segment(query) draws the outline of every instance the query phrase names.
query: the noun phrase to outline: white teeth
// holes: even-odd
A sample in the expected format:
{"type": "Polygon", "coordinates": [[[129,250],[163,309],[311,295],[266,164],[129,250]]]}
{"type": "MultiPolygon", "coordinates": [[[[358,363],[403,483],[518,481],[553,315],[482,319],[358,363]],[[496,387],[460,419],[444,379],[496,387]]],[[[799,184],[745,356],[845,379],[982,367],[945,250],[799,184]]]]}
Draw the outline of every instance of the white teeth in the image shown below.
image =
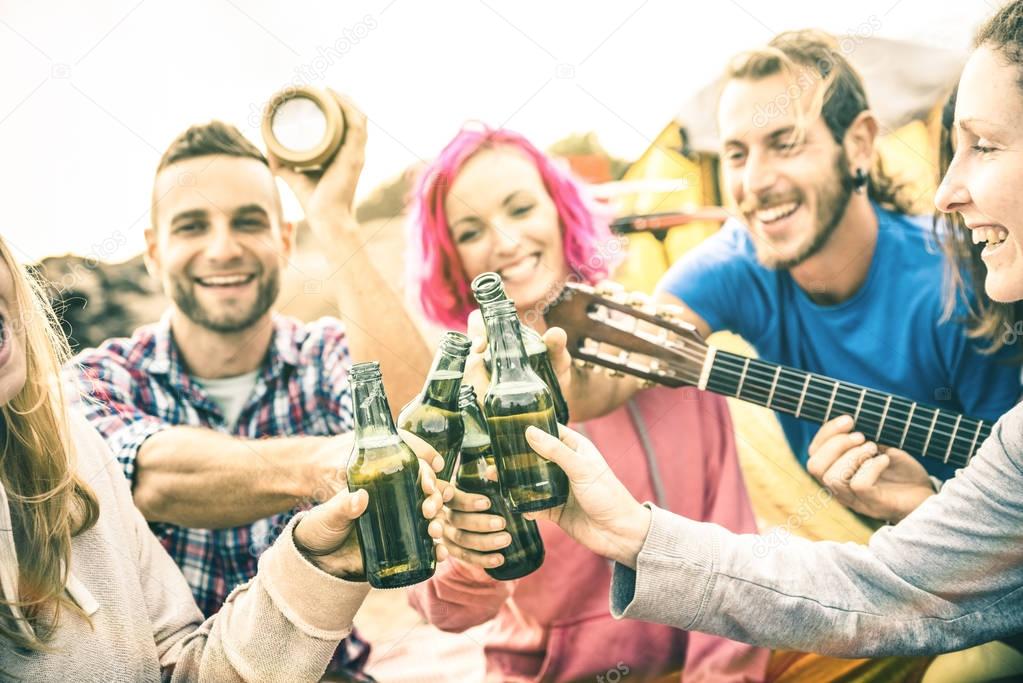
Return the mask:
{"type": "Polygon", "coordinates": [[[799,205],[796,201],[785,204],[776,206],[766,209],[756,211],[755,215],[758,221],[762,223],[770,223],[786,217],[795,211],[799,205]]]}
{"type": "Polygon", "coordinates": [[[252,276],[250,275],[233,275],[229,276],[216,276],[205,278],[200,278],[199,281],[203,284],[213,286],[230,286],[244,283],[250,280],[252,276]]]}
{"type": "Polygon", "coordinates": [[[539,259],[539,254],[534,254],[518,261],[510,265],[496,271],[503,278],[513,278],[518,275],[526,273],[535,266],[539,259]]]}
{"type": "Polygon", "coordinates": [[[1002,243],[1008,236],[1007,230],[1001,227],[985,227],[983,228],[977,228],[972,230],[972,240],[974,244],[979,244],[986,243],[989,245],[997,245],[1002,243]]]}

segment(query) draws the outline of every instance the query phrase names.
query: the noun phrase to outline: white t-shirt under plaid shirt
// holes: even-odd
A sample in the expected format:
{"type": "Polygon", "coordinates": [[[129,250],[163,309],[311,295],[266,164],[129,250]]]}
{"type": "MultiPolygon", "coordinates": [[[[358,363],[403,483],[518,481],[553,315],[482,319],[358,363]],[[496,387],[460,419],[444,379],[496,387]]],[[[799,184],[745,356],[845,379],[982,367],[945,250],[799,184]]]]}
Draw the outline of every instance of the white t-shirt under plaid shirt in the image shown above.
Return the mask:
{"type": "MultiPolygon", "coordinates": [[[[158,323],[138,328],[131,338],[112,339],[79,354],[68,367],[86,397],[84,409],[90,422],[104,437],[122,465],[128,480],[134,482],[136,454],[147,437],[173,426],[203,427],[245,438],[304,435],[323,436],[347,432],[353,428],[347,373],[350,364],[343,326],[338,319],[324,318],[309,324],[280,315],[273,316],[274,334],[254,387],[235,424],[229,425],[216,402],[205,392],[200,381],[188,374],[171,335],[169,314],[158,323]]],[[[185,575],[202,612],[207,616],[217,611],[233,588],[256,575],[258,558],[284,527],[297,509],[238,527],[222,529],[191,529],[161,522],[149,525],[185,575]]],[[[353,633],[340,647],[330,670],[359,671],[368,657],[369,646],[353,633]]]]}

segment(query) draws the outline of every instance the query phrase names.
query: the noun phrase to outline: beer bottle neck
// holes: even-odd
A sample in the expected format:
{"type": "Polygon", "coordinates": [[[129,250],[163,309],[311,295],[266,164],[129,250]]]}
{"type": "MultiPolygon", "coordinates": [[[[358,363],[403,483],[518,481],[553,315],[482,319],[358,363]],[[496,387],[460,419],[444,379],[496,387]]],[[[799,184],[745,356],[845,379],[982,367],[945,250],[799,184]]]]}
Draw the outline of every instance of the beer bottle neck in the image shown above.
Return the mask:
{"type": "Polygon", "coordinates": [[[451,353],[444,347],[436,354],[422,391],[422,395],[424,402],[453,410],[457,409],[459,389],[465,366],[466,356],[459,353],[451,353]]]}
{"type": "Polygon", "coordinates": [[[352,380],[352,386],[353,416],[355,424],[356,440],[388,437],[392,435],[398,436],[381,379],[366,381],[352,380]]]}
{"type": "Polygon", "coordinates": [[[525,348],[520,334],[520,323],[513,310],[509,313],[497,313],[486,317],[486,323],[493,368],[493,383],[505,381],[522,381],[530,379],[531,372],[525,348]]]}
{"type": "Polygon", "coordinates": [[[464,427],[464,434],[463,443],[472,444],[485,441],[489,442],[489,435],[485,420],[477,404],[474,402],[471,404],[461,406],[461,411],[464,427]]]}

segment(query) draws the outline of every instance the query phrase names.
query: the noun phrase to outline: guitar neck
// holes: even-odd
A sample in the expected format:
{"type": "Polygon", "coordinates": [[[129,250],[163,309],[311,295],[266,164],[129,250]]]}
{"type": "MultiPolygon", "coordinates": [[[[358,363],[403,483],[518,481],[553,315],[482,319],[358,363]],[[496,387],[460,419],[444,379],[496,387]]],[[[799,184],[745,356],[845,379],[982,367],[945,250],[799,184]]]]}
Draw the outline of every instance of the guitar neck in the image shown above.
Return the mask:
{"type": "Polygon", "coordinates": [[[823,423],[834,417],[847,414],[853,417],[856,430],[862,432],[868,440],[897,447],[913,454],[935,459],[960,467],[965,466],[991,431],[990,423],[900,397],[773,363],[714,349],[708,355],[700,381],[700,388],[753,403],[803,419],[823,423]]]}

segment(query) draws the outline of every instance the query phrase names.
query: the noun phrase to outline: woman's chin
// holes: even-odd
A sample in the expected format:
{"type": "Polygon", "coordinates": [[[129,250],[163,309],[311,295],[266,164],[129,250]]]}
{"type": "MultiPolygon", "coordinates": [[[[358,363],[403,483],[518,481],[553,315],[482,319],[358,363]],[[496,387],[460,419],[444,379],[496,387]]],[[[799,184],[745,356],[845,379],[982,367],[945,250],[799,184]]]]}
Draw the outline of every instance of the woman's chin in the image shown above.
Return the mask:
{"type": "Polygon", "coordinates": [[[996,302],[1003,303],[1012,303],[1023,300],[1023,275],[1016,277],[1011,277],[1007,274],[995,273],[989,272],[986,277],[985,282],[985,290],[989,298],[996,302]]]}

